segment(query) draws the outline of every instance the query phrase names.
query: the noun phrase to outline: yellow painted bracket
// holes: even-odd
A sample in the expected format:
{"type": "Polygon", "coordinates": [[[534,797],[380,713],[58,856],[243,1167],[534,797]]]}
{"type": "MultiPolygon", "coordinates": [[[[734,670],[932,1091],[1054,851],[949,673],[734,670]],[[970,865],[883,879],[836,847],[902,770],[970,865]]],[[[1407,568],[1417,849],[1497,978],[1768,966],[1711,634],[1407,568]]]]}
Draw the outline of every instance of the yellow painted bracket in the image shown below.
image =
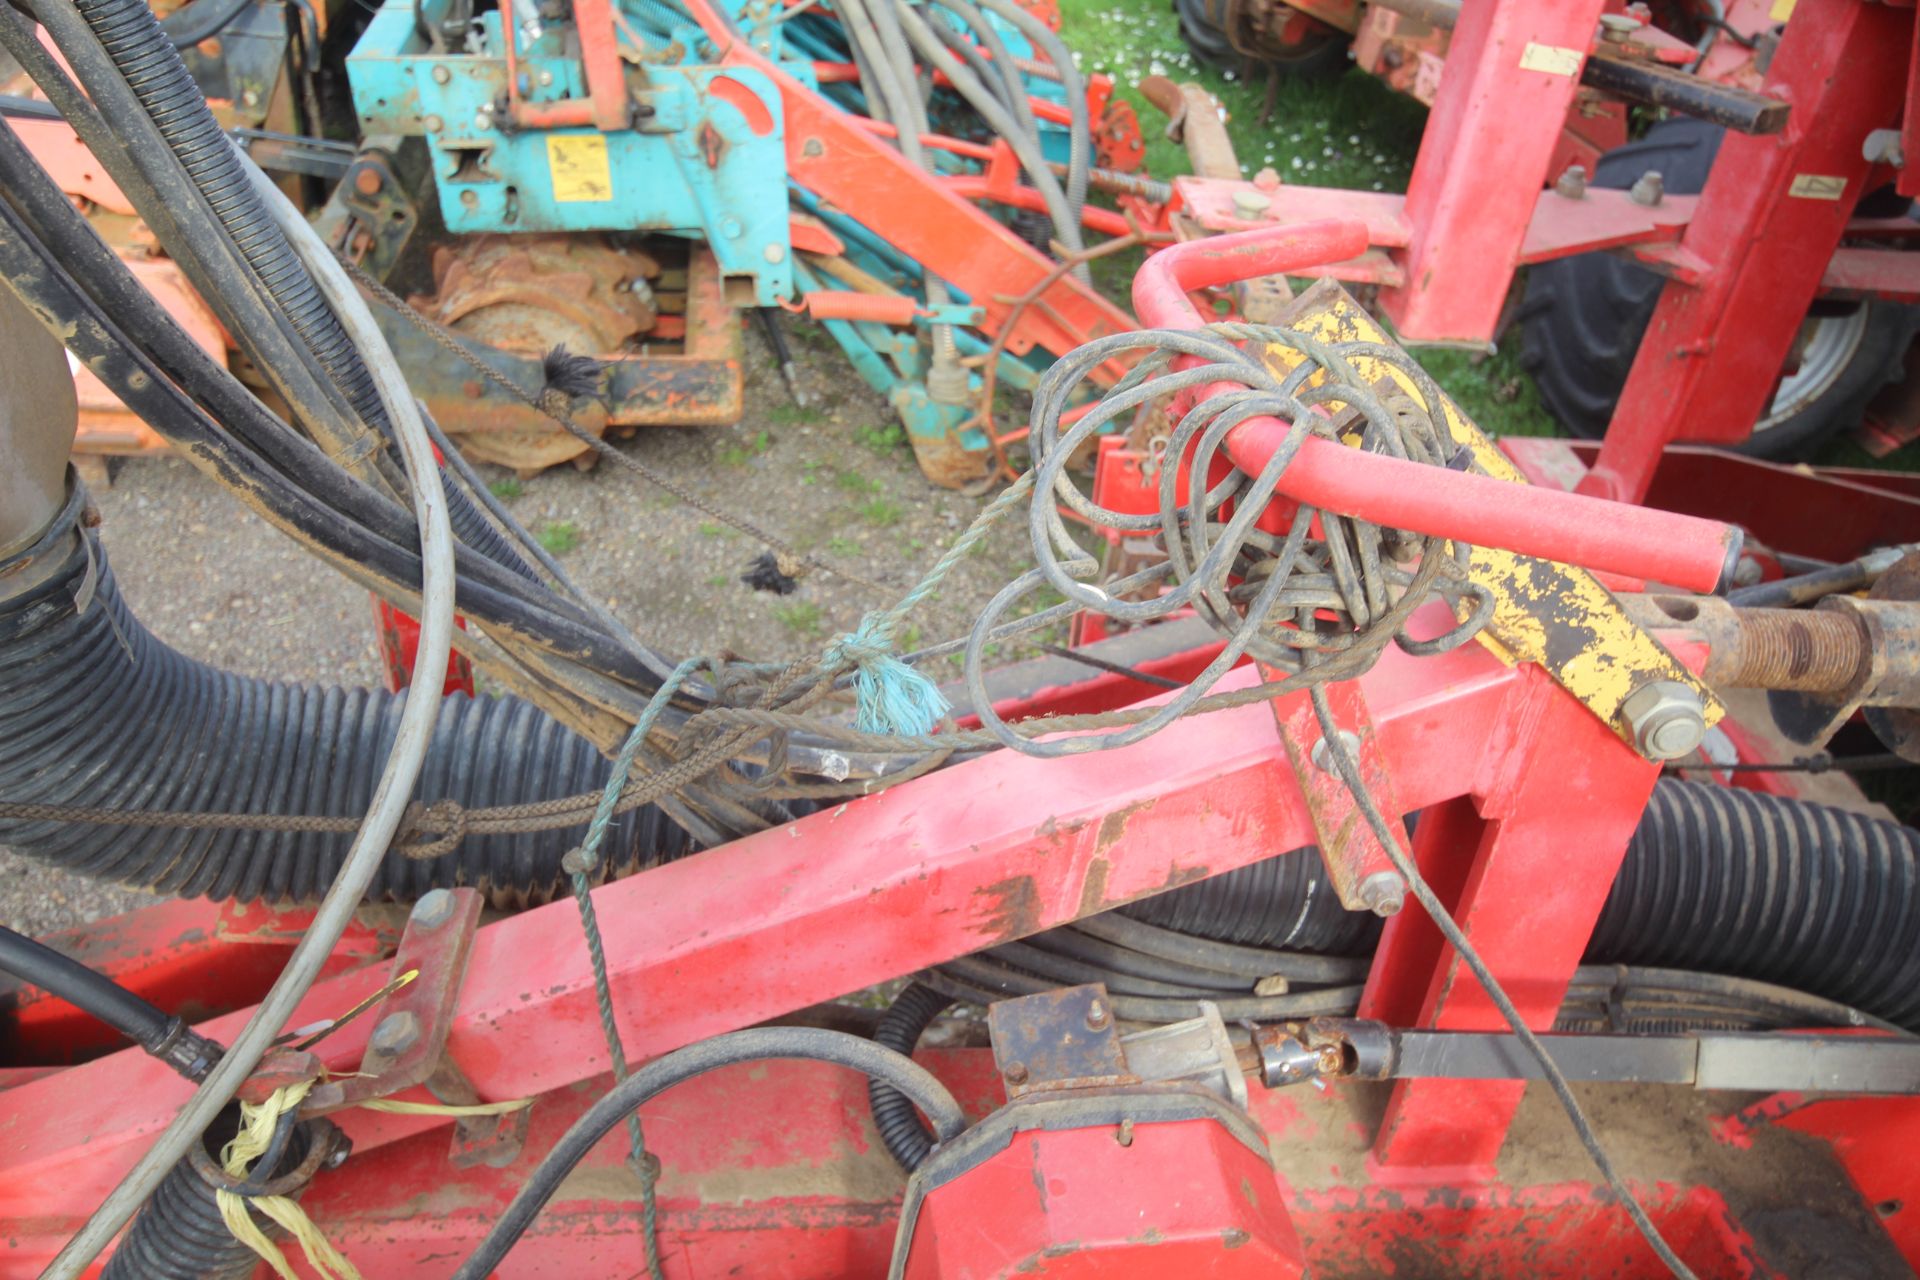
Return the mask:
{"type": "MultiPolygon", "coordinates": [[[[1713,692],[1651,635],[1634,624],[1610,592],[1586,569],[1477,545],[1471,550],[1469,577],[1496,599],[1492,620],[1477,638],[1506,662],[1534,661],[1631,745],[1631,737],[1618,712],[1630,693],[1652,681],[1671,681],[1689,686],[1699,696],[1709,726],[1725,714],[1713,692]]],[[[1323,279],[1294,300],[1281,324],[1325,343],[1392,343],[1387,334],[1341,286],[1323,279]]],[[[1524,475],[1444,393],[1441,406],[1455,438],[1471,451],[1473,472],[1515,483],[1528,483],[1524,475]]],[[[1392,388],[1432,413],[1413,380],[1384,360],[1362,356],[1352,362],[1361,376],[1382,390],[1392,388]]],[[[1270,369],[1288,373],[1306,358],[1290,348],[1272,343],[1264,354],[1270,369]]]]}

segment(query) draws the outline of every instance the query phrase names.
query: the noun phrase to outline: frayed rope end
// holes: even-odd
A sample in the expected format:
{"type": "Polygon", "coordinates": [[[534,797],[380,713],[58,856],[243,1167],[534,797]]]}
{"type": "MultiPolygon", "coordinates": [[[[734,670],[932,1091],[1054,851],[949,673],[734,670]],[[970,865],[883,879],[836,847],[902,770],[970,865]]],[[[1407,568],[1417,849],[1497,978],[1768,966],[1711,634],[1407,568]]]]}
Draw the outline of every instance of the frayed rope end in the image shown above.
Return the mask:
{"type": "Polygon", "coordinates": [[[853,666],[857,706],[856,725],[862,732],[914,737],[930,734],[951,706],[929,678],[903,661],[893,653],[890,624],[870,613],[855,632],[844,635],[828,650],[824,658],[831,669],[853,666]]]}

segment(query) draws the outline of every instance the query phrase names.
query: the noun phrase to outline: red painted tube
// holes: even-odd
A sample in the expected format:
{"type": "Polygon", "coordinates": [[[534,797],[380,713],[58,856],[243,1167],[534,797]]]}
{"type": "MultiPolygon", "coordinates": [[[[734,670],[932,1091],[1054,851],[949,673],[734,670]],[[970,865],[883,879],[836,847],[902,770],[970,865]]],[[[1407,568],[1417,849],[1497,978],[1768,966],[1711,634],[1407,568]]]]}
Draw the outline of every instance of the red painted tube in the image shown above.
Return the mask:
{"type": "MultiPolygon", "coordinates": [[[[1737,560],[1742,535],[1736,527],[1713,521],[1362,453],[1320,437],[1307,440],[1278,483],[1279,492],[1297,501],[1396,527],[1700,591],[1719,589],[1737,560]]],[[[1206,323],[1187,295],[1188,291],[1340,261],[1357,255],[1368,246],[1365,225],[1354,220],[1328,220],[1219,236],[1172,246],[1153,255],[1135,276],[1132,293],[1136,311],[1145,324],[1195,330],[1206,323]]],[[[1274,454],[1290,428],[1279,419],[1260,416],[1233,428],[1224,441],[1226,453],[1241,470],[1256,474],[1274,454]]]]}
{"type": "Polygon", "coordinates": [[[850,291],[821,290],[805,294],[806,311],[815,319],[866,322],[897,326],[911,326],[916,319],[917,305],[913,298],[903,295],[888,296],[850,291]]]}

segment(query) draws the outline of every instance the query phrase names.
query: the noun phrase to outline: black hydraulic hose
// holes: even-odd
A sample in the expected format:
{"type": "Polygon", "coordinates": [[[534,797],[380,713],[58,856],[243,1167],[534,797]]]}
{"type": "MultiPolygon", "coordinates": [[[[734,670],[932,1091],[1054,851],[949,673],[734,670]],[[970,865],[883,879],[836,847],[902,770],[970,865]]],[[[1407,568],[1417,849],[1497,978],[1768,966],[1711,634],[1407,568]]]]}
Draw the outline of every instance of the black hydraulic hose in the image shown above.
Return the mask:
{"type": "MultiPolygon", "coordinates": [[[[876,1130],[890,1154],[905,1171],[912,1172],[926,1159],[934,1144],[934,1136],[919,1117],[912,1101],[894,1086],[876,1077],[870,1078],[868,1088],[870,1107],[876,1130]]],[[[904,989],[883,1014],[871,1037],[876,1044],[909,1058],[927,1028],[955,1000],[925,983],[914,982],[904,989]]]]}
{"type": "MultiPolygon", "coordinates": [[[[398,509],[360,507],[358,513],[374,522],[357,521],[303,486],[287,486],[257,454],[239,448],[158,369],[135,341],[46,256],[45,250],[19,222],[0,189],[0,278],[56,329],[74,355],[95,372],[110,389],[172,443],[211,468],[226,487],[282,517],[349,571],[411,586],[421,581],[417,541],[392,523],[398,509]]],[[[511,600],[488,585],[490,575],[507,575],[506,568],[478,562],[476,551],[461,556],[460,608],[571,657],[591,660],[597,669],[646,683],[651,671],[625,646],[614,643],[577,610],[543,591],[538,598],[511,600]]],[[[311,445],[289,434],[268,432],[282,457],[314,453],[311,445]]],[[[215,371],[214,384],[231,376],[215,371]]],[[[341,489],[333,485],[319,488],[320,494],[341,489]]],[[[350,489],[346,476],[332,477],[350,489]]]]}
{"type": "Polygon", "coordinates": [[[727,1066],[771,1059],[801,1059],[840,1065],[890,1083],[928,1116],[940,1141],[950,1141],[965,1129],[965,1115],[943,1084],[908,1058],[860,1037],[818,1028],[770,1027],[730,1033],[663,1055],[620,1083],[589,1109],[529,1174],[513,1200],[479,1246],[454,1275],[454,1280],[479,1280],[491,1274],[582,1158],[630,1113],[664,1091],[704,1073],[727,1066]]]}
{"type": "MultiPolygon", "coordinates": [[[[53,576],[0,604],[0,796],[14,802],[111,808],[356,816],[364,810],[399,723],[404,694],[285,684],[239,677],[184,657],[152,636],[125,607],[104,554],[89,531],[53,576]],[[75,604],[89,573],[95,582],[85,610],[75,604]]],[[[331,882],[352,837],[346,834],[245,829],[173,829],[9,820],[0,824],[0,843],[44,863],[186,896],[299,901],[316,899],[331,882]]],[[[415,798],[479,806],[514,804],[595,790],[604,784],[606,764],[592,745],[518,698],[448,698],[437,724],[415,798]]],[[[541,900],[563,889],[562,857],[579,839],[585,823],[573,828],[468,837],[452,850],[419,859],[393,850],[367,891],[372,898],[410,901],[433,887],[472,885],[507,903],[541,900]]],[[[610,835],[611,873],[685,852],[691,840],[655,806],[619,816],[610,835]]]]}
{"type": "Polygon", "coordinates": [[[80,962],[36,940],[0,926],[0,970],[70,1004],[150,1051],[162,1045],[173,1030],[173,1020],[165,1011],[80,962]]]}

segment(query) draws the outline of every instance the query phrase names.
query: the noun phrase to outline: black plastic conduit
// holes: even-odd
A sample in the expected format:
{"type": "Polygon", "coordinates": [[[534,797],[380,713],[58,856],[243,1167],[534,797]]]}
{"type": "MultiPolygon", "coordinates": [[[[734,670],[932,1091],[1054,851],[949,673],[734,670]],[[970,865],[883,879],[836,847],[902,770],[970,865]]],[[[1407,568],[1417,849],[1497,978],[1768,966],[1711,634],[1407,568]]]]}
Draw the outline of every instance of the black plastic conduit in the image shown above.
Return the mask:
{"type": "MultiPolygon", "coordinates": [[[[1741,789],[1663,779],[1656,786],[1588,946],[1586,962],[1687,969],[1763,980],[1821,996],[1920,1032],[1920,831],[1839,809],[1741,789]]],[[[1169,929],[1234,943],[1362,955],[1372,949],[1379,924],[1370,915],[1343,911],[1329,889],[1321,860],[1309,850],[1283,855],[1123,908],[1125,914],[1169,929]]]]}
{"type": "MultiPolygon", "coordinates": [[[[8,801],[112,808],[359,816],[363,813],[396,730],[404,695],[242,678],[184,657],[149,634],[120,598],[103,550],[89,531],[51,577],[0,604],[0,796],[8,801]],[[74,603],[89,573],[90,556],[98,578],[84,612],[74,603]]],[[[187,896],[298,901],[316,899],[331,882],[351,839],[345,834],[169,829],[41,822],[0,822],[0,843],[38,860],[104,878],[187,896]]],[[[599,789],[609,767],[592,745],[519,698],[450,698],[441,713],[415,798],[429,802],[447,797],[469,807],[514,804],[599,789]]],[[[583,826],[527,834],[470,836],[450,852],[419,861],[392,852],[368,891],[371,898],[410,901],[433,887],[471,885],[504,902],[540,901],[562,886],[561,858],[580,838],[583,826]]],[[[621,815],[609,837],[611,871],[686,853],[691,840],[653,806],[621,815]]]]}

